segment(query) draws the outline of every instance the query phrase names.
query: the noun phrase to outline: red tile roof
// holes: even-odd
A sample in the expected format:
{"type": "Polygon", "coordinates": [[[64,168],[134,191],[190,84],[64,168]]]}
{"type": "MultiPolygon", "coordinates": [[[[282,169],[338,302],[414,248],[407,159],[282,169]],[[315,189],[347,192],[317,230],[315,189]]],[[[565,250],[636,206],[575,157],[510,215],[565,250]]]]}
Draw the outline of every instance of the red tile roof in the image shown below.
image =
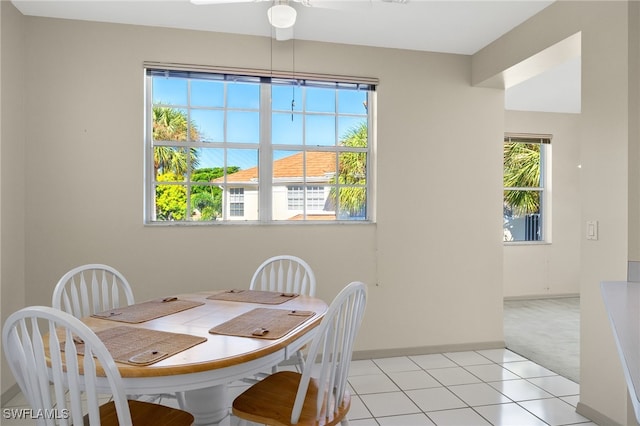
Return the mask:
{"type": "MultiPolygon", "coordinates": [[[[306,154],[306,178],[330,176],[336,173],[336,153],[328,152],[308,151],[306,154]]],[[[277,179],[303,177],[303,163],[304,153],[302,152],[277,160],[273,161],[273,176],[277,179]]],[[[246,182],[258,180],[258,168],[254,167],[249,169],[241,170],[227,176],[227,182],[246,182]]],[[[211,182],[223,182],[225,178],[219,177],[211,182]]]]}

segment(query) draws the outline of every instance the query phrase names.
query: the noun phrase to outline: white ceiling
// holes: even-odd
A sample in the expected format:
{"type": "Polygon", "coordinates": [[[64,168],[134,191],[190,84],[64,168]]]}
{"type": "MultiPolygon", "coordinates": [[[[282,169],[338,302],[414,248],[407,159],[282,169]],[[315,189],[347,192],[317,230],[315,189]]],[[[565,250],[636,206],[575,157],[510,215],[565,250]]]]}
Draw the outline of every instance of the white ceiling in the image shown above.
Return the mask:
{"type": "MultiPolygon", "coordinates": [[[[299,39],[471,55],[551,4],[551,0],[502,0],[494,1],[474,0],[468,1],[446,0],[410,0],[405,4],[374,0],[320,0],[331,4],[332,8],[306,7],[293,2],[298,14],[293,37],[299,39]]],[[[209,5],[194,5],[188,0],[74,0],[70,1],[48,0],[12,0],[13,4],[25,15],[144,25],[267,36],[272,35],[272,29],[268,23],[266,13],[271,1],[209,5]]],[[[580,112],[580,61],[578,57],[540,75],[506,90],[505,105],[506,109],[559,112],[580,112]]]]}

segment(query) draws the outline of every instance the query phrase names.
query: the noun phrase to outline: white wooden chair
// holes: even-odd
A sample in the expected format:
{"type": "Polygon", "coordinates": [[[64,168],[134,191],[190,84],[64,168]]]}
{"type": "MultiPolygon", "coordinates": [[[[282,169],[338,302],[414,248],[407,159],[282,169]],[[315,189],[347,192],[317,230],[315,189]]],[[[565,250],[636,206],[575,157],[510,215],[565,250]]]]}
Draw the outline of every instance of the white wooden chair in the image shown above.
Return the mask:
{"type": "Polygon", "coordinates": [[[350,398],[347,381],[352,355],[353,343],[362,320],[366,303],[366,286],[360,282],[353,282],[348,285],[336,296],[323,319],[311,344],[303,372],[282,371],[272,374],[250,387],[233,401],[232,408],[233,414],[243,420],[270,425],[310,425],[321,426],[338,424],[347,425],[348,421],[346,415],[350,407],[350,398]],[[319,366],[313,364],[316,359],[320,360],[319,366]]]}
{"type": "MultiPolygon", "coordinates": [[[[295,293],[315,297],[316,287],[316,280],[312,269],[308,263],[302,259],[298,257],[290,255],[278,255],[265,260],[257,269],[253,275],[250,284],[250,290],[276,291],[286,293],[295,293]]],[[[296,352],[296,362],[300,372],[304,367],[304,355],[301,349],[296,352]]],[[[251,384],[256,382],[252,379],[244,379],[251,384]]],[[[278,367],[274,367],[272,372],[276,372],[278,367]]],[[[258,378],[265,375],[259,374],[258,378]]]]}
{"type": "Polygon", "coordinates": [[[87,317],[95,313],[123,306],[131,305],[135,303],[133,292],[127,280],[121,273],[111,266],[100,264],[87,264],[75,268],[69,271],[62,276],[54,289],[52,300],[52,306],[71,314],[77,318],[87,317]]]}
{"type": "MultiPolygon", "coordinates": [[[[78,318],[83,318],[98,312],[102,312],[111,309],[136,304],[131,286],[123,274],[111,266],[103,264],[85,264],[72,269],[63,275],[57,283],[52,296],[52,307],[62,310],[78,318]]],[[[175,394],[139,395],[129,397],[137,399],[144,399],[154,403],[164,398],[177,398],[180,407],[185,407],[184,394],[180,392],[175,394]]]]}
{"type": "Polygon", "coordinates": [[[309,264],[299,257],[288,255],[278,255],[270,258],[266,260],[258,267],[253,276],[250,283],[250,289],[254,290],[275,291],[301,294],[311,296],[315,296],[316,286],[316,281],[315,276],[309,264]]]}
{"type": "MultiPolygon", "coordinates": [[[[184,411],[152,403],[132,400],[127,400],[119,371],[112,357],[102,342],[92,330],[78,319],[67,313],[51,307],[37,306],[22,309],[10,315],[3,326],[2,343],[9,366],[20,388],[34,412],[41,413],[37,420],[38,425],[119,425],[123,426],[139,424],[166,425],[191,425],[194,419],[192,415],[184,411]],[[101,371],[108,381],[112,401],[99,405],[99,400],[110,394],[98,393],[96,386],[97,371],[101,371]],[[75,344],[78,340],[85,344],[85,356],[78,356],[75,344]]],[[[102,393],[108,390],[100,389],[102,393]]]]}

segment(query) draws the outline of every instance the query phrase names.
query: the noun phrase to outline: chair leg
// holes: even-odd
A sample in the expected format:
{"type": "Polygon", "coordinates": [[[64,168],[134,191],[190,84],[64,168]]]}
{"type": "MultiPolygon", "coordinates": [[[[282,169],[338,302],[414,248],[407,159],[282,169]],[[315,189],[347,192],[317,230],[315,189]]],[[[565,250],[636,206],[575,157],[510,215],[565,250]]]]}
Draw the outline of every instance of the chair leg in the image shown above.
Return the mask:
{"type": "Polygon", "coordinates": [[[349,422],[346,416],[341,420],[341,426],[349,426],[349,422]]]}
{"type": "Polygon", "coordinates": [[[302,351],[298,350],[296,354],[297,356],[297,367],[299,371],[298,372],[302,373],[304,369],[305,363],[304,355],[303,355],[302,351]]]}

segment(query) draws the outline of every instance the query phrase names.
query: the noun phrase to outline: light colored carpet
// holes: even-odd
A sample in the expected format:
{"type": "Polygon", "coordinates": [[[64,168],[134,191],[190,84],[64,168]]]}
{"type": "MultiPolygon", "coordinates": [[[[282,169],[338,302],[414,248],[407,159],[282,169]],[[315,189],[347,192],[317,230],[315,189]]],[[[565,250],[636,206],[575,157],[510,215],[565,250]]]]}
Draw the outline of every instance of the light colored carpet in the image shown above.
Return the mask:
{"type": "Polygon", "coordinates": [[[505,300],[504,305],[504,326],[505,340],[507,348],[541,365],[546,368],[579,384],[580,370],[580,301],[579,297],[562,297],[564,298],[520,300],[505,300]]]}

